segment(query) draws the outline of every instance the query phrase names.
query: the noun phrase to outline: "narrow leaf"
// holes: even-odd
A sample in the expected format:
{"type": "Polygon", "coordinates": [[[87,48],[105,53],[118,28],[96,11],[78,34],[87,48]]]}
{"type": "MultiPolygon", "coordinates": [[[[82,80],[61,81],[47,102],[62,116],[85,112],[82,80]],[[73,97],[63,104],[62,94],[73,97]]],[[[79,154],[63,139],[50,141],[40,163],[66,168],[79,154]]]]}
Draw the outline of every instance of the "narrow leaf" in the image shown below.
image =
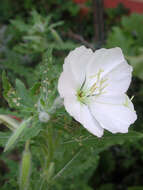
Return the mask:
{"type": "Polygon", "coordinates": [[[20,123],[21,122],[16,121],[16,120],[11,118],[10,116],[6,115],[0,114],[0,123],[4,123],[9,129],[13,131],[17,129],[19,127],[20,123]]]}
{"type": "Polygon", "coordinates": [[[9,139],[5,147],[4,152],[5,152],[12,148],[12,147],[23,132],[28,125],[31,119],[31,118],[28,119],[22,122],[18,128],[17,128],[9,139]]]}

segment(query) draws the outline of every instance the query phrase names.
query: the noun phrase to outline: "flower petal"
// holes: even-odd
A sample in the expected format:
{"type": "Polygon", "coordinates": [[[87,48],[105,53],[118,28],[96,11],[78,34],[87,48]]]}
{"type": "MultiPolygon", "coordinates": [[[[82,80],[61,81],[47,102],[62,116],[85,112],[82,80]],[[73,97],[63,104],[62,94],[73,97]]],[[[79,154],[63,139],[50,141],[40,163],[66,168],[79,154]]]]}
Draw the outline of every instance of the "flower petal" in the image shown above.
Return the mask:
{"type": "Polygon", "coordinates": [[[77,89],[81,87],[85,79],[85,72],[86,66],[90,58],[93,54],[92,50],[87,48],[83,46],[77,48],[69,53],[69,54],[65,59],[65,61],[63,67],[63,71],[60,76],[58,83],[58,90],[60,94],[61,97],[67,96],[70,97],[76,93],[77,89]]]}
{"type": "Polygon", "coordinates": [[[119,94],[126,93],[126,92],[128,89],[131,82],[132,72],[132,67],[129,65],[128,65],[126,61],[125,61],[121,63],[115,68],[104,77],[107,79],[106,84],[107,84],[104,90],[106,92],[104,93],[111,94],[119,94]]]}
{"type": "Polygon", "coordinates": [[[121,133],[127,133],[128,131],[128,127],[133,123],[134,123],[137,118],[137,116],[132,103],[127,96],[128,95],[122,94],[124,95],[112,96],[101,96],[97,98],[96,99],[90,106],[89,106],[92,113],[96,119],[104,129],[106,129],[111,132],[114,133],[120,132],[121,133]]]}
{"type": "Polygon", "coordinates": [[[74,78],[71,73],[70,70],[69,66],[68,68],[67,66],[66,70],[61,73],[58,83],[58,91],[61,97],[65,97],[65,96],[69,97],[75,95],[76,93],[76,89],[78,88],[78,84],[74,79],[74,78]]]}
{"type": "Polygon", "coordinates": [[[100,49],[95,51],[93,55],[91,60],[89,62],[86,73],[87,78],[98,73],[99,70],[101,70],[103,71],[102,75],[104,75],[108,73],[115,68],[119,64],[125,60],[122,52],[121,48],[117,47],[115,48],[108,49],[102,48],[100,49]]]}
{"type": "Polygon", "coordinates": [[[90,59],[91,59],[91,58],[93,54],[92,50],[85,47],[86,46],[81,46],[70,52],[68,56],[66,57],[65,62],[63,68],[64,66],[64,70],[67,66],[70,67],[70,70],[74,78],[81,86],[85,79],[85,71],[90,59]]]}
{"type": "Polygon", "coordinates": [[[75,98],[65,98],[64,100],[64,104],[67,112],[73,117],[74,117],[74,119],[81,123],[88,131],[97,136],[100,137],[103,135],[103,129],[92,115],[90,112],[89,108],[86,105],[82,104],[76,100],[76,96],[75,98]]]}
{"type": "MultiPolygon", "coordinates": [[[[100,80],[103,79],[108,80],[109,78],[109,83],[107,80],[106,83],[110,84],[110,82],[117,84],[116,85],[116,90],[118,86],[118,91],[122,91],[121,93],[126,91],[128,89],[131,79],[131,70],[132,72],[131,66],[128,65],[124,57],[121,49],[117,47],[116,48],[108,49],[103,49],[105,48],[95,51],[95,52],[87,67],[86,76],[86,85],[89,89],[96,81],[94,76],[98,76],[96,75],[99,74],[100,71],[100,80]],[[122,82],[122,80],[120,85],[117,85],[118,80],[120,80],[121,79],[125,79],[126,81],[122,82]],[[115,83],[113,80],[115,79],[115,83]],[[122,85],[124,86],[122,89],[122,85]],[[117,76],[117,77],[115,76],[116,74],[117,76]]],[[[109,90],[111,89],[110,87],[109,90]]]]}

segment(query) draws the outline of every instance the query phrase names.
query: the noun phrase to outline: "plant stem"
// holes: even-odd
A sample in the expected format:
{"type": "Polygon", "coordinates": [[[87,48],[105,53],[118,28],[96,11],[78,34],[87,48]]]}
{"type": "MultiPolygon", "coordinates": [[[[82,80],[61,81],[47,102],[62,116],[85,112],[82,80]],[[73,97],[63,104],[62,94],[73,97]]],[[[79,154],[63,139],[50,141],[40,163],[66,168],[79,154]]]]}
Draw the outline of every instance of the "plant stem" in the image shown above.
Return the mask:
{"type": "Polygon", "coordinates": [[[54,180],[61,175],[68,166],[78,157],[81,152],[81,150],[79,150],[67,164],[52,178],[54,180]]]}
{"type": "Polygon", "coordinates": [[[103,0],[93,0],[93,9],[94,19],[94,23],[95,37],[94,35],[96,47],[97,49],[101,47],[103,45],[104,41],[104,16],[103,18],[104,13],[103,0]]]}

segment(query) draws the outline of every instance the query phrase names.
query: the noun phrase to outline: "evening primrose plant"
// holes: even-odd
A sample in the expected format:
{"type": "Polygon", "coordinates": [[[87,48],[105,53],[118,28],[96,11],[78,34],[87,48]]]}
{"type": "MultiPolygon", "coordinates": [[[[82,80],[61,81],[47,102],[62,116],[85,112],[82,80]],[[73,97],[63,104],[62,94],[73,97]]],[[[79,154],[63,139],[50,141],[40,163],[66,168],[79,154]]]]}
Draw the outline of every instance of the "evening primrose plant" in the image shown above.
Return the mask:
{"type": "Polygon", "coordinates": [[[129,99],[126,94],[127,89],[128,90],[131,80],[132,67],[127,63],[120,48],[105,49],[101,49],[94,52],[90,49],[88,49],[83,46],[81,46],[70,53],[66,59],[63,68],[63,72],[60,77],[58,85],[59,93],[64,99],[64,104],[67,111],[68,112],[87,129],[96,136],[101,137],[103,134],[104,129],[116,134],[117,132],[124,133],[128,133],[128,128],[137,118],[132,102],[129,99]],[[125,103],[128,98],[128,105],[125,103]]]}
{"type": "Polygon", "coordinates": [[[75,180],[74,189],[82,188],[91,189],[88,185],[88,181],[94,172],[98,164],[101,152],[113,145],[118,144],[122,144],[125,142],[133,142],[143,137],[141,133],[130,130],[128,133],[128,128],[137,118],[133,105],[131,101],[126,94],[128,88],[131,81],[131,75],[132,69],[125,60],[120,48],[106,49],[98,50],[94,52],[86,47],[82,46],[70,52],[63,65],[63,71],[61,74],[61,66],[54,63],[54,55],[53,57],[51,48],[43,54],[43,58],[39,72],[39,76],[35,83],[31,88],[27,89],[24,83],[17,79],[14,88],[9,81],[4,71],[2,76],[3,86],[3,95],[9,105],[10,109],[16,112],[16,116],[12,114],[0,114],[0,121],[11,130],[11,133],[7,132],[1,132],[0,137],[5,136],[5,140],[0,141],[1,146],[4,146],[4,155],[11,151],[14,147],[24,149],[22,156],[20,167],[19,177],[17,182],[20,190],[43,190],[52,189],[56,190],[65,189],[73,189],[71,185],[71,180],[75,180]],[[113,133],[105,132],[103,137],[103,130],[107,130],[113,133]]]}
{"type": "Polygon", "coordinates": [[[70,49],[74,47],[75,47],[74,43],[69,41],[64,41],[58,31],[57,28],[64,24],[64,23],[65,22],[61,21],[54,23],[52,21],[52,15],[46,15],[44,16],[39,13],[35,10],[33,10],[30,17],[27,22],[25,22],[21,19],[19,19],[11,20],[11,25],[12,31],[16,31],[14,30],[16,29],[17,36],[21,36],[21,42],[17,44],[14,48],[16,51],[20,53],[25,55],[25,54],[29,55],[30,54],[36,55],[36,54],[40,55],[49,48],[53,48],[57,50],[63,50],[70,49]]]}

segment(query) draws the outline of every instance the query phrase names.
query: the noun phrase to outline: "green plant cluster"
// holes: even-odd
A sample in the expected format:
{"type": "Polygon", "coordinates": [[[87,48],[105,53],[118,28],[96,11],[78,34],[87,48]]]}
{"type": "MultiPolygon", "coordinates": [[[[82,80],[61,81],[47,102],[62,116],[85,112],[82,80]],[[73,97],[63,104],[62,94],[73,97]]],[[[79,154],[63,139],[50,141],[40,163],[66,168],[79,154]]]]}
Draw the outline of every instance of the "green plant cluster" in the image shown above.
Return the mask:
{"type": "MultiPolygon", "coordinates": [[[[22,176],[20,180],[20,187],[25,188],[25,184],[29,183],[28,189],[48,189],[60,189],[67,188],[71,189],[80,188],[87,188],[87,183],[98,165],[99,159],[99,153],[116,144],[122,145],[125,142],[133,142],[143,137],[142,133],[130,131],[127,135],[118,135],[106,134],[101,140],[91,135],[76,122],[71,119],[65,111],[63,107],[61,108],[56,104],[53,110],[53,107],[56,96],[58,96],[56,88],[57,84],[55,76],[58,78],[60,68],[58,65],[54,64],[50,49],[48,52],[44,53],[42,62],[39,73],[39,78],[31,88],[27,89],[26,88],[23,82],[17,79],[14,87],[10,84],[6,76],[5,72],[3,72],[2,78],[4,90],[3,95],[9,104],[10,108],[14,109],[17,113],[17,117],[22,119],[24,121],[20,122],[16,121],[9,116],[1,114],[1,120],[12,132],[12,134],[8,131],[1,132],[1,146],[5,146],[4,152],[3,156],[7,155],[7,151],[11,150],[14,146],[21,150],[24,144],[26,145],[23,156],[27,150],[30,155],[28,157],[32,163],[27,166],[29,167],[33,166],[33,168],[27,169],[27,174],[25,174],[25,167],[27,161],[23,167],[24,171],[20,171],[20,176],[22,176]],[[39,119],[41,113],[47,113],[50,118],[48,122],[43,121],[39,119]],[[31,180],[38,181],[38,185],[32,182],[31,180]],[[71,179],[77,181],[77,183],[71,183],[71,179]],[[38,164],[41,171],[38,172],[38,164]],[[31,145],[27,148],[27,143],[31,145]]],[[[9,187],[12,187],[10,182],[9,187]]]]}
{"type": "MultiPolygon", "coordinates": [[[[90,134],[66,112],[59,97],[57,90],[57,82],[62,69],[62,65],[67,52],[79,45],[70,40],[63,35],[63,29],[67,30],[72,25],[75,31],[79,26],[73,26],[73,16],[78,15],[78,7],[71,1],[57,0],[59,1],[42,1],[41,5],[39,1],[25,0],[23,4],[20,2],[6,0],[2,2],[0,10],[1,18],[3,24],[0,27],[0,78],[1,88],[0,129],[0,145],[1,149],[0,166],[0,190],[68,190],[92,190],[96,189],[101,190],[116,190],[121,189],[134,190],[143,189],[142,174],[143,153],[142,142],[143,135],[142,116],[143,111],[142,104],[143,88],[142,81],[143,77],[142,54],[143,29],[142,24],[142,15],[132,15],[129,17],[123,17],[118,25],[113,27],[107,38],[106,47],[120,46],[123,50],[130,63],[134,68],[134,79],[128,94],[135,96],[134,103],[137,110],[139,119],[136,123],[130,130],[128,134],[113,134],[106,132],[103,138],[100,139],[90,134]],[[64,20],[64,14],[68,15],[71,20],[64,20]],[[18,10],[18,18],[12,17],[18,10]],[[54,14],[45,14],[47,10],[54,14]],[[6,15],[5,10],[12,10],[6,15]],[[9,18],[9,24],[5,23],[9,18]],[[30,15],[31,8],[33,10],[30,15]],[[43,8],[40,8],[39,3],[43,8]]],[[[90,37],[92,27],[88,26],[84,35],[90,37]]],[[[113,18],[108,17],[110,26],[113,18]]],[[[107,14],[112,15],[112,11],[107,14]]],[[[84,24],[89,24],[88,20],[84,24]]]]}

